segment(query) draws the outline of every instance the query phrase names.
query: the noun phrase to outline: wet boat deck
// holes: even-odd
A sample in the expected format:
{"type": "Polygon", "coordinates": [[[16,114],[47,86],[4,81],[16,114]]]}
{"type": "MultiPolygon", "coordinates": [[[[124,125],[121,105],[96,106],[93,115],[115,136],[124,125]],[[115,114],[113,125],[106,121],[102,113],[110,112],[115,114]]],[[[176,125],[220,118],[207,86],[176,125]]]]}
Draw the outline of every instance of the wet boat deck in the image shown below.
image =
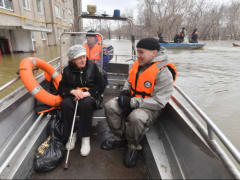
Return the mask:
{"type": "MultiPolygon", "coordinates": [[[[91,138],[91,150],[90,154],[86,157],[82,157],[80,154],[80,143],[78,140],[75,149],[70,152],[69,163],[69,167],[66,171],[64,168],[65,159],[59,164],[57,168],[49,172],[41,173],[34,173],[31,178],[34,179],[147,179],[147,173],[146,167],[143,160],[143,156],[140,155],[136,168],[126,168],[123,164],[123,160],[125,148],[121,148],[109,151],[103,150],[99,147],[105,138],[111,136],[107,123],[105,119],[99,121],[93,126],[91,138]]],[[[100,117],[104,116],[104,112],[102,108],[97,114],[100,117]]],[[[105,96],[105,101],[112,97],[108,96],[105,96]]]]}

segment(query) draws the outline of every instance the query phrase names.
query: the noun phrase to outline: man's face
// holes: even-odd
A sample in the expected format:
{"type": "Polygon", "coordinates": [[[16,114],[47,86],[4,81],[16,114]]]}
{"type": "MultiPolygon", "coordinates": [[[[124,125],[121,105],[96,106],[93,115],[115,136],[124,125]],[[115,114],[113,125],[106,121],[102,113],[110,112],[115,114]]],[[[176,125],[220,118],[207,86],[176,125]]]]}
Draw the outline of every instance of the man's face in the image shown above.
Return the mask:
{"type": "Polygon", "coordinates": [[[79,57],[73,60],[72,59],[73,63],[75,63],[78,68],[84,68],[86,64],[86,55],[83,55],[79,57]]]}
{"type": "Polygon", "coordinates": [[[157,50],[149,50],[141,48],[137,48],[137,57],[139,62],[139,66],[143,66],[152,62],[153,58],[156,56],[157,52],[157,50]]]}
{"type": "Polygon", "coordinates": [[[88,44],[92,44],[95,43],[96,39],[96,37],[94,36],[86,36],[87,42],[88,44]]]}

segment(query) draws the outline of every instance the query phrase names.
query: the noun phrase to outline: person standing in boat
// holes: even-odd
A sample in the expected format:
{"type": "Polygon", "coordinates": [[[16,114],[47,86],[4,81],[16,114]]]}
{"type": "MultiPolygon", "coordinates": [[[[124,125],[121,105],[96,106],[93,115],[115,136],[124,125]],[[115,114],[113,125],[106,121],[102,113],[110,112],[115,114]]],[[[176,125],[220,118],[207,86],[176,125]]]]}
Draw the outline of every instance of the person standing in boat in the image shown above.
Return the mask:
{"type": "Polygon", "coordinates": [[[122,91],[119,96],[112,99],[105,104],[105,115],[106,115],[108,124],[113,134],[113,136],[107,139],[105,139],[101,145],[101,149],[106,150],[110,150],[121,147],[128,145],[124,158],[124,165],[129,168],[135,167],[137,162],[139,151],[143,148],[140,144],[143,137],[156,120],[159,114],[168,102],[173,92],[173,87],[176,76],[176,68],[171,64],[169,64],[166,58],[160,50],[160,46],[158,40],[151,38],[143,38],[137,44],[137,59],[132,66],[129,72],[128,80],[126,81],[122,91]]]}
{"type": "Polygon", "coordinates": [[[168,43],[165,41],[164,40],[161,32],[156,33],[158,34],[159,42],[160,43],[168,43]]]}
{"type": "Polygon", "coordinates": [[[193,43],[198,43],[198,34],[197,29],[196,27],[193,31],[193,32],[191,36],[191,40],[188,42],[193,43]]]}
{"type": "Polygon", "coordinates": [[[62,78],[59,85],[58,92],[63,99],[63,100],[60,106],[62,111],[61,119],[63,123],[64,127],[63,132],[63,142],[66,143],[66,148],[71,150],[74,149],[77,138],[81,138],[81,147],[80,152],[82,156],[87,156],[90,152],[90,139],[92,123],[92,118],[93,112],[97,107],[96,102],[103,92],[105,87],[103,82],[103,78],[96,64],[86,58],[86,49],[81,45],[75,45],[69,48],[68,55],[69,62],[68,66],[64,68],[62,78]],[[78,127],[76,132],[74,132],[71,144],[69,139],[74,113],[76,101],[78,101],[78,106],[77,113],[80,117],[78,121],[76,121],[77,125],[74,127],[78,127]]]}
{"type": "Polygon", "coordinates": [[[105,85],[109,84],[108,83],[108,80],[106,70],[107,70],[107,66],[110,60],[110,56],[108,52],[105,44],[103,43],[102,48],[101,46],[101,38],[99,35],[91,34],[96,32],[93,31],[91,30],[86,34],[87,42],[84,46],[86,48],[87,56],[88,59],[94,61],[98,66],[100,69],[101,61],[101,57],[102,49],[103,47],[103,61],[102,59],[103,67],[103,74],[105,81],[105,85]]]}
{"type": "Polygon", "coordinates": [[[183,27],[181,31],[182,32],[177,33],[174,38],[174,43],[180,43],[184,42],[185,32],[185,27],[183,27]]]}
{"type": "MultiPolygon", "coordinates": [[[[95,32],[91,30],[86,34],[87,42],[84,46],[86,48],[87,56],[89,60],[93,60],[98,66],[99,67],[100,67],[100,63],[102,50],[101,43],[101,37],[97,35],[91,33],[95,33],[95,32]]],[[[106,45],[103,42],[103,70],[106,71],[107,65],[109,62],[110,61],[110,57],[107,51],[106,45]]]]}

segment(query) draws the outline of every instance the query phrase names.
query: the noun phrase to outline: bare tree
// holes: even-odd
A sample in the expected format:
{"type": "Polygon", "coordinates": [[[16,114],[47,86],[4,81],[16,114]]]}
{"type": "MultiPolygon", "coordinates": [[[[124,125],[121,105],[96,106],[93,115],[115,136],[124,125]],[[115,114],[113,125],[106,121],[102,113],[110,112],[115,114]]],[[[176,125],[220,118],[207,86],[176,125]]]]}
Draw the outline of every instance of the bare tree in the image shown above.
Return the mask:
{"type": "Polygon", "coordinates": [[[138,26],[141,26],[144,30],[143,36],[156,36],[157,32],[161,32],[165,38],[169,40],[173,39],[173,36],[178,32],[181,27],[185,27],[189,35],[190,35],[194,28],[198,28],[199,34],[200,39],[226,39],[226,37],[230,37],[232,39],[239,39],[240,25],[239,18],[240,20],[240,4],[239,0],[232,0],[229,6],[223,4],[212,1],[204,0],[139,0],[138,13],[139,15],[137,20],[138,26]]]}

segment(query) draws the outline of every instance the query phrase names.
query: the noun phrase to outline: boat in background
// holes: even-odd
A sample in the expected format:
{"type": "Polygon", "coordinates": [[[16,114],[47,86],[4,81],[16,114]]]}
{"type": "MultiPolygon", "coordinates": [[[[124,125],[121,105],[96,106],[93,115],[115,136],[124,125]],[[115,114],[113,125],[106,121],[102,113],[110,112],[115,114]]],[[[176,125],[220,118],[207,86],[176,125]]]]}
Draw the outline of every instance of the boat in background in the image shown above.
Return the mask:
{"type": "Polygon", "coordinates": [[[204,48],[202,47],[206,44],[202,43],[179,43],[169,42],[167,43],[160,43],[160,46],[164,47],[168,49],[197,49],[204,48]]]}
{"type": "Polygon", "coordinates": [[[233,43],[231,44],[235,47],[240,47],[240,44],[233,43]]]}

